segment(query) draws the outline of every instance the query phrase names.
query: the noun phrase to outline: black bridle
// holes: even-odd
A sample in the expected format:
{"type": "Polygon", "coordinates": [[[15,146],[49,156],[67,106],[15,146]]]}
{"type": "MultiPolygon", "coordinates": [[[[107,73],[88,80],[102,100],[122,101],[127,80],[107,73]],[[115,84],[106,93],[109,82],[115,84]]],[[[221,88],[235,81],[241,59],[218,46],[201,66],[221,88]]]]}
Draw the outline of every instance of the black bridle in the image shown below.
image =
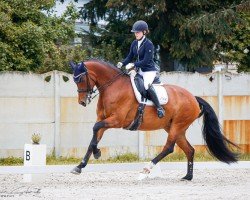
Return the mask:
{"type": "Polygon", "coordinates": [[[92,99],[91,95],[94,93],[93,88],[91,88],[90,81],[90,77],[92,81],[95,82],[89,75],[86,67],[86,72],[84,72],[78,75],[73,77],[75,82],[75,83],[79,83],[83,82],[84,78],[85,75],[86,77],[87,88],[85,89],[79,89],[78,87],[77,92],[80,93],[87,93],[86,96],[86,101],[87,99],[86,105],[88,101],[90,103],[92,99]]]}
{"type": "Polygon", "coordinates": [[[83,82],[84,78],[84,76],[86,77],[86,81],[87,85],[86,89],[78,89],[77,92],[80,93],[87,93],[86,96],[88,101],[91,102],[91,100],[95,98],[98,95],[106,88],[112,84],[118,77],[126,73],[122,71],[120,73],[115,76],[109,81],[103,85],[99,87],[94,90],[91,87],[90,80],[92,80],[95,84],[95,80],[90,76],[89,75],[87,68],[85,67],[86,72],[84,72],[76,76],[73,76],[74,80],[75,83],[79,83],[83,82]],[[92,98],[92,94],[94,94],[97,90],[100,92],[93,97],[92,98]]]}
{"type": "Polygon", "coordinates": [[[90,79],[91,78],[92,81],[95,82],[91,77],[90,78],[89,79],[89,75],[87,70],[86,72],[84,72],[76,76],[73,76],[74,80],[79,80],[74,82],[76,83],[80,83],[83,82],[84,78],[83,76],[86,76],[87,88],[85,89],[78,89],[77,92],[80,93],[88,93],[92,94],[94,92],[92,88],[91,87],[90,83],[90,79]]]}

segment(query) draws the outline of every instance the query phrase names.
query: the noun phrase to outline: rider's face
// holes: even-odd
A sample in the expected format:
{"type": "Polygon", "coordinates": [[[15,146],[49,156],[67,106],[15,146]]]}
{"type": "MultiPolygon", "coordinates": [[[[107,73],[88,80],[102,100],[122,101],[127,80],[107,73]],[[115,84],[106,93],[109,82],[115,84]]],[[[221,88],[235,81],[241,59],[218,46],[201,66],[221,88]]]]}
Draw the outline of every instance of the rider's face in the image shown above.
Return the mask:
{"type": "Polygon", "coordinates": [[[144,35],[142,31],[140,32],[136,32],[134,33],[137,40],[140,40],[143,36],[144,35]]]}

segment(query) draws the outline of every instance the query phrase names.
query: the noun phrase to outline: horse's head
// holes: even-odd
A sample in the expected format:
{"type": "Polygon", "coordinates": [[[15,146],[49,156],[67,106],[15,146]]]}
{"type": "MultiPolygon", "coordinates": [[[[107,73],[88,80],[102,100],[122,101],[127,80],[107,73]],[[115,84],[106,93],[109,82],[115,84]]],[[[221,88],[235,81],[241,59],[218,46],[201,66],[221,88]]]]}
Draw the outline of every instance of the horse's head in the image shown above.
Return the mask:
{"type": "Polygon", "coordinates": [[[86,105],[90,103],[91,99],[91,95],[93,92],[93,88],[95,84],[95,81],[90,76],[87,68],[83,62],[76,64],[74,62],[70,61],[70,65],[73,71],[73,77],[74,81],[77,85],[78,90],[78,101],[82,106],[86,107],[86,105]]]}

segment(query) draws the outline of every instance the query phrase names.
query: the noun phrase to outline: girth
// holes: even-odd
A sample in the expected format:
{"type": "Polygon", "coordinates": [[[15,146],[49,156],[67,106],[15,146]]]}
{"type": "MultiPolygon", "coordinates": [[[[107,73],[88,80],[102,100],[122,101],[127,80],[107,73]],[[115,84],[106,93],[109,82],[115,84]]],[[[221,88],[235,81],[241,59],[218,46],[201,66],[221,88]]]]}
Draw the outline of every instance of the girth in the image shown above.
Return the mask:
{"type": "Polygon", "coordinates": [[[142,103],[140,103],[138,107],[135,119],[133,120],[129,126],[125,128],[125,129],[133,131],[138,130],[138,129],[143,121],[143,117],[144,111],[146,105],[142,103]]]}

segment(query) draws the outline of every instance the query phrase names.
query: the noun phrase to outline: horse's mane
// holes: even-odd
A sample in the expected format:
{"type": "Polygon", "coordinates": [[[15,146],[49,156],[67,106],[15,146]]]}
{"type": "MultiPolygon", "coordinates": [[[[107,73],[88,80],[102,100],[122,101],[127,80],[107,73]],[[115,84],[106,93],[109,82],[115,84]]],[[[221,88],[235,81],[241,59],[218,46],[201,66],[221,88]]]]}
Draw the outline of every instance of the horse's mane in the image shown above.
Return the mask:
{"type": "Polygon", "coordinates": [[[92,58],[86,61],[93,62],[97,62],[111,68],[118,72],[122,71],[114,65],[114,64],[104,60],[96,58],[92,58]]]}

